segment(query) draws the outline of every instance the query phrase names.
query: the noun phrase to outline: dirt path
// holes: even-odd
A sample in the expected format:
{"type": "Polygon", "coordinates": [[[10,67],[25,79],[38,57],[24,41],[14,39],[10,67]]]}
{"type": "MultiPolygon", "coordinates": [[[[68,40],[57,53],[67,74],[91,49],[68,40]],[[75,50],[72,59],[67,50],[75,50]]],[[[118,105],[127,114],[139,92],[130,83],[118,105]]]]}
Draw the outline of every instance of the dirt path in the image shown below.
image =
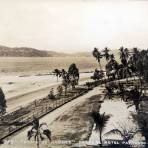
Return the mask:
{"type": "MultiPolygon", "coordinates": [[[[89,137],[91,131],[90,129],[92,128],[93,124],[90,124],[90,119],[89,121],[86,115],[91,110],[92,106],[92,104],[97,104],[96,102],[100,101],[98,97],[97,100],[93,100],[93,98],[92,96],[96,95],[100,95],[101,91],[102,88],[98,87],[94,88],[95,89],[80,97],[68,103],[49,114],[43,118],[42,118],[40,122],[46,122],[48,125],[49,129],[51,129],[52,135],[52,139],[55,140],[61,139],[64,137],[69,138],[66,140],[71,140],[73,137],[78,136],[78,137],[77,141],[79,139],[83,140],[89,137]],[[72,133],[71,134],[71,135],[68,134],[72,133]]],[[[34,141],[28,142],[26,136],[27,132],[29,129],[30,128],[25,129],[25,130],[10,138],[9,139],[10,141],[11,139],[13,143],[8,145],[2,145],[3,148],[13,148],[11,147],[19,148],[21,147],[26,148],[30,148],[35,147],[35,145],[34,141]]],[[[50,146],[50,142],[49,144],[47,140],[47,143],[41,146],[42,148],[46,148],[50,146]]]]}

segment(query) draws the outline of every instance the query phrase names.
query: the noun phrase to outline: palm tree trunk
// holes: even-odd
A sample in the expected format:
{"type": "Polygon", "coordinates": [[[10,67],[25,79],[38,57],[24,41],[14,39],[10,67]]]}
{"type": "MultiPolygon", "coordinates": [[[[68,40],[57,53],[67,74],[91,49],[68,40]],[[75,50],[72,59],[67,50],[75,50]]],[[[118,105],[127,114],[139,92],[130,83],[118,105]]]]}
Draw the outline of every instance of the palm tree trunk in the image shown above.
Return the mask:
{"type": "Polygon", "coordinates": [[[65,86],[65,97],[67,94],[67,86],[65,86]]]}
{"type": "Polygon", "coordinates": [[[100,141],[100,147],[102,147],[102,131],[100,129],[99,133],[100,141]]]}
{"type": "Polygon", "coordinates": [[[126,76],[126,83],[128,83],[128,70],[126,68],[125,72],[126,76]]]}
{"type": "Polygon", "coordinates": [[[101,71],[102,69],[101,62],[99,62],[99,65],[101,71]]]}
{"type": "Polygon", "coordinates": [[[39,131],[37,131],[37,148],[40,148],[39,143],[39,131]]]}

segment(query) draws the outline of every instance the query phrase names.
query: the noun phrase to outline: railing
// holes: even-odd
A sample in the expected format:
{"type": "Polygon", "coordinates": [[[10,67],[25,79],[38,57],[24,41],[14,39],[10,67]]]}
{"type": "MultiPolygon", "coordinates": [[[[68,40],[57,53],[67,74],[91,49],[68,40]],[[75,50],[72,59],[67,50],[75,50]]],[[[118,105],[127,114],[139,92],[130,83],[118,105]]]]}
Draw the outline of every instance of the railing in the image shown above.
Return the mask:
{"type": "MultiPolygon", "coordinates": [[[[29,126],[32,122],[34,118],[35,117],[39,118],[39,119],[51,112],[65,104],[79,97],[90,90],[87,89],[85,89],[79,93],[73,93],[73,96],[69,97],[63,97],[60,99],[53,100],[51,104],[51,102],[49,103],[48,101],[43,104],[40,104],[41,99],[38,101],[36,100],[30,104],[34,105],[34,110],[20,117],[15,120],[11,121],[10,119],[3,118],[2,123],[4,124],[0,126],[5,126],[3,133],[2,135],[0,132],[0,142],[1,142],[6,138],[21,130],[23,128],[29,126]],[[7,125],[8,123],[8,127],[7,125]]],[[[8,116],[13,116],[13,113],[10,113],[12,114],[8,116]]],[[[24,109],[24,107],[21,108],[24,109]]]]}
{"type": "MultiPolygon", "coordinates": [[[[31,103],[27,106],[26,107],[22,107],[19,109],[13,112],[6,115],[7,116],[13,117],[14,114],[24,109],[24,110],[27,109],[30,104],[31,107],[32,105],[32,110],[27,112],[27,110],[26,110],[26,114],[24,114],[21,116],[13,120],[9,119],[10,118],[5,118],[5,116],[1,117],[1,123],[4,123],[3,125],[0,125],[0,126],[5,126],[4,131],[3,132],[2,130],[3,134],[0,133],[0,142],[1,142],[6,138],[10,136],[24,128],[30,125],[35,117],[39,118],[39,119],[51,112],[65,104],[79,97],[93,88],[99,85],[103,84],[107,82],[110,82],[106,79],[102,79],[101,81],[97,81],[97,84],[95,81],[94,85],[92,82],[92,86],[88,89],[86,88],[81,90],[80,92],[72,93],[72,96],[68,97],[61,97],[60,99],[56,99],[51,102],[51,101],[52,100],[48,101],[49,99],[44,98],[39,100],[36,100],[31,103]],[[44,101],[46,102],[41,102],[44,101]],[[5,124],[6,124],[6,126],[4,125],[5,124]]],[[[132,79],[131,81],[133,81],[132,79]]]]}

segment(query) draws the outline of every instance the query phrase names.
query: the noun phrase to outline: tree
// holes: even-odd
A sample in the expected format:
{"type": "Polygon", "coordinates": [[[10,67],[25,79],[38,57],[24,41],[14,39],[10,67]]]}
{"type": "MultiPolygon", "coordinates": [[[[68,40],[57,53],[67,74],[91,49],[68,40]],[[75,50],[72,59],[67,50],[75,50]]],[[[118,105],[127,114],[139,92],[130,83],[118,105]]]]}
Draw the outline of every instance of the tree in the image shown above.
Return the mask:
{"type": "Polygon", "coordinates": [[[123,47],[120,47],[119,52],[120,50],[120,54],[121,64],[122,62],[123,66],[127,66],[127,59],[128,53],[128,49],[126,47],[126,51],[123,47]]]}
{"type": "Polygon", "coordinates": [[[107,91],[104,97],[105,100],[107,96],[108,97],[110,101],[112,99],[113,93],[113,87],[110,85],[106,85],[105,87],[107,91]]]}
{"type": "Polygon", "coordinates": [[[128,62],[129,55],[130,56],[129,50],[130,49],[126,48],[124,50],[125,57],[128,62]]]}
{"type": "Polygon", "coordinates": [[[119,94],[121,96],[121,100],[125,101],[124,100],[126,92],[123,84],[119,82],[118,84],[119,94]]]}
{"type": "Polygon", "coordinates": [[[147,61],[148,55],[147,57],[147,52],[148,51],[144,50],[139,51],[137,48],[133,48],[133,50],[132,54],[129,59],[128,62],[128,66],[131,70],[133,74],[134,73],[135,76],[138,76],[142,86],[142,81],[141,77],[142,77],[144,76],[144,81],[146,77],[145,77],[147,75],[145,75],[148,68],[147,67],[148,62],[147,61]]]}
{"type": "Polygon", "coordinates": [[[55,69],[54,72],[57,78],[57,83],[58,81],[58,77],[62,76],[61,75],[61,71],[57,69],[55,69]]]}
{"type": "Polygon", "coordinates": [[[79,70],[76,65],[75,63],[74,63],[70,65],[68,70],[68,74],[69,78],[72,88],[75,88],[75,85],[77,85],[79,80],[79,70]]]}
{"type": "Polygon", "coordinates": [[[55,89],[51,88],[50,93],[48,95],[48,99],[55,99],[54,90],[55,89]]]}
{"type": "Polygon", "coordinates": [[[103,51],[104,55],[103,55],[106,59],[106,61],[108,61],[110,57],[109,52],[110,51],[106,46],[105,49],[103,51]]]}
{"type": "Polygon", "coordinates": [[[137,60],[139,55],[139,51],[137,47],[134,47],[133,50],[134,61],[136,62],[136,60],[137,60]]]}
{"type": "Polygon", "coordinates": [[[111,60],[114,60],[115,59],[114,54],[111,54],[110,57],[111,60]]]}
{"type": "Polygon", "coordinates": [[[69,74],[64,70],[62,73],[62,80],[63,78],[62,83],[63,87],[64,85],[65,91],[65,97],[67,94],[67,89],[70,84],[69,74]]]}
{"type": "Polygon", "coordinates": [[[131,77],[132,75],[132,71],[130,67],[126,66],[123,66],[122,64],[118,66],[118,72],[117,72],[118,74],[118,78],[122,78],[121,79],[127,78],[127,82],[128,81],[128,77],[131,77]]]}
{"type": "Polygon", "coordinates": [[[137,61],[139,57],[139,50],[137,48],[133,48],[133,52],[132,59],[133,65],[136,69],[137,67],[137,61]]]}
{"type": "Polygon", "coordinates": [[[122,140],[124,143],[124,144],[128,144],[129,140],[133,139],[135,135],[139,132],[140,132],[140,129],[137,128],[132,126],[130,127],[131,126],[124,124],[126,125],[120,125],[118,130],[118,128],[113,129],[110,131],[104,134],[106,135],[117,134],[121,136],[122,140]]]}
{"type": "Polygon", "coordinates": [[[91,76],[91,79],[96,80],[94,81],[102,79],[104,76],[103,70],[102,72],[100,69],[100,71],[96,69],[95,70],[93,76],[91,76]]]}
{"type": "Polygon", "coordinates": [[[147,50],[147,54],[144,54],[142,60],[143,58],[143,73],[145,82],[148,83],[148,52],[147,50]]]}
{"type": "Polygon", "coordinates": [[[93,52],[92,53],[94,57],[95,57],[99,64],[100,68],[101,69],[102,69],[101,62],[100,61],[102,57],[101,52],[99,52],[97,48],[94,48],[93,52]]]}
{"type": "Polygon", "coordinates": [[[113,53],[111,56],[110,54],[110,59],[106,65],[106,74],[108,77],[109,78],[110,77],[114,79],[115,79],[115,77],[117,73],[118,67],[118,63],[115,59],[113,53]]]}
{"type": "Polygon", "coordinates": [[[103,143],[102,142],[102,135],[103,131],[105,128],[108,121],[110,117],[109,115],[105,115],[105,113],[101,114],[95,111],[94,111],[90,113],[90,115],[94,121],[96,125],[95,130],[99,132],[100,140],[100,145],[101,147],[103,143]]]}
{"type": "Polygon", "coordinates": [[[61,96],[63,92],[63,88],[60,84],[57,88],[58,94],[60,96],[61,96]]]}
{"type": "Polygon", "coordinates": [[[127,106],[130,107],[134,105],[135,105],[136,111],[140,110],[139,109],[139,105],[142,97],[142,89],[140,92],[137,87],[137,85],[135,88],[130,91],[128,97],[125,99],[128,100],[128,99],[132,101],[133,102],[129,102],[126,104],[130,104],[127,106]]]}
{"type": "Polygon", "coordinates": [[[141,113],[139,114],[132,114],[135,121],[137,122],[138,120],[138,124],[140,128],[142,135],[143,136],[145,137],[145,143],[146,141],[145,147],[148,147],[148,126],[147,117],[147,113],[141,113]]]}
{"type": "Polygon", "coordinates": [[[1,114],[5,114],[6,112],[6,106],[7,108],[6,103],[5,95],[1,87],[0,89],[0,112],[1,114]]]}
{"type": "Polygon", "coordinates": [[[46,138],[43,137],[46,136],[50,142],[51,140],[51,132],[48,128],[47,124],[45,123],[40,124],[39,122],[39,118],[38,120],[35,116],[34,119],[32,123],[32,127],[31,130],[29,130],[27,134],[28,140],[30,140],[34,135],[34,140],[37,141],[37,148],[41,147],[39,146],[40,142],[40,138],[42,141],[46,138]],[[43,128],[43,126],[46,126],[46,128],[43,128]]]}

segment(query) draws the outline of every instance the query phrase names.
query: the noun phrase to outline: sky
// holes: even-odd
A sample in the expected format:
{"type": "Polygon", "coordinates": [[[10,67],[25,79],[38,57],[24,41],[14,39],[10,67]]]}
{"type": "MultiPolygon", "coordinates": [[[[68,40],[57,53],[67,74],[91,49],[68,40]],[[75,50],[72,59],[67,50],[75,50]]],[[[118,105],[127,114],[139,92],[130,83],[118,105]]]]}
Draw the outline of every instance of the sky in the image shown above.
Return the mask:
{"type": "Polygon", "coordinates": [[[102,49],[107,46],[112,49],[115,49],[124,46],[130,48],[134,47],[138,47],[143,49],[148,48],[148,0],[0,0],[0,45],[8,46],[13,47],[31,47],[36,48],[42,50],[51,50],[61,52],[77,52],[92,51],[95,46],[99,49],[102,49]]]}

